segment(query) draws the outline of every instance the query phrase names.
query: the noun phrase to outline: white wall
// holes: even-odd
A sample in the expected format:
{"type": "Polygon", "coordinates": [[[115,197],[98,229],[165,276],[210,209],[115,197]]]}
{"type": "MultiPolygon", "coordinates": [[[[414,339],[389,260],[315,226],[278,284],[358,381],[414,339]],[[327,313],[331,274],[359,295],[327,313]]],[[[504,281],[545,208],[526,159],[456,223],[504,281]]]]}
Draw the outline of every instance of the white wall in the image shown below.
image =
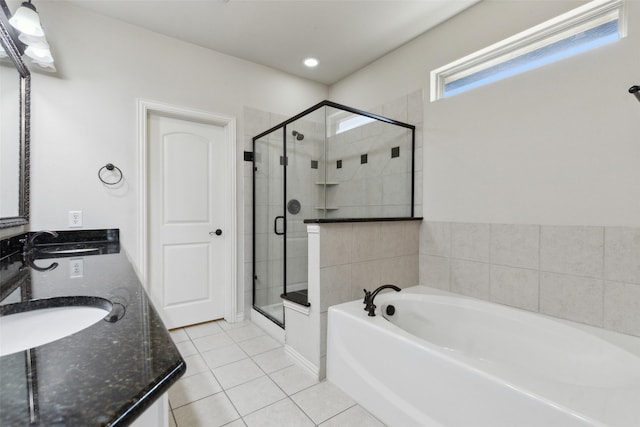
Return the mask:
{"type": "MultiPolygon", "coordinates": [[[[238,237],[244,234],[243,205],[244,169],[242,163],[244,106],[293,115],[327,97],[327,86],[318,84],[135,27],[62,2],[42,2],[37,6],[59,69],[57,75],[34,73],[32,84],[31,171],[31,229],[67,229],[67,210],[83,210],[85,228],[120,228],[122,243],[132,258],[137,260],[138,171],[136,121],[136,98],[142,98],[236,117],[238,121],[238,164],[237,173],[238,237]],[[109,161],[120,167],[125,177],[125,185],[119,189],[107,188],[98,181],[97,171],[109,161]]],[[[244,239],[238,238],[239,294],[243,293],[244,239]]],[[[237,303],[242,311],[241,297],[237,303]]],[[[14,11],[18,4],[10,3],[14,11]]]]}
{"type": "Polygon", "coordinates": [[[490,223],[621,226],[640,226],[640,104],[626,90],[640,80],[640,0],[628,0],[628,36],[613,44],[475,90],[433,103],[429,102],[429,71],[583,4],[579,1],[503,1],[485,0],[329,88],[331,100],[359,108],[382,104],[420,88],[425,89],[424,130],[424,216],[427,220],[490,223]]]}

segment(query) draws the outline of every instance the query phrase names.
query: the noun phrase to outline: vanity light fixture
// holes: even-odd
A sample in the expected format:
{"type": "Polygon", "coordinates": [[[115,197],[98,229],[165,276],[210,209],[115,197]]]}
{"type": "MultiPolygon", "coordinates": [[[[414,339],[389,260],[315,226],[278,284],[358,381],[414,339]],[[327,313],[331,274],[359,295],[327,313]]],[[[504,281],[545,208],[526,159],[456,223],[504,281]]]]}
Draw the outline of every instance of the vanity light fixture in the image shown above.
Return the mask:
{"type": "Polygon", "coordinates": [[[33,36],[23,33],[21,33],[18,37],[20,41],[26,45],[34,48],[43,49],[49,49],[49,44],[44,36],[39,37],[33,36]]]}
{"type": "Polygon", "coordinates": [[[19,32],[18,39],[26,46],[24,53],[31,61],[31,63],[46,71],[56,71],[53,58],[41,24],[39,16],[34,5],[29,0],[22,3],[13,16],[9,19],[9,23],[19,32]]]}
{"type": "Polygon", "coordinates": [[[31,4],[31,0],[27,2],[23,2],[14,15],[9,19],[9,23],[23,34],[39,37],[44,36],[44,32],[40,23],[40,19],[35,7],[31,4]]]}
{"type": "Polygon", "coordinates": [[[316,67],[319,63],[319,62],[316,58],[310,57],[303,60],[303,63],[306,67],[311,68],[316,67]]]}
{"type": "Polygon", "coordinates": [[[48,48],[39,48],[31,46],[27,46],[25,50],[25,54],[34,61],[37,62],[50,64],[54,62],[53,58],[48,48]]]}

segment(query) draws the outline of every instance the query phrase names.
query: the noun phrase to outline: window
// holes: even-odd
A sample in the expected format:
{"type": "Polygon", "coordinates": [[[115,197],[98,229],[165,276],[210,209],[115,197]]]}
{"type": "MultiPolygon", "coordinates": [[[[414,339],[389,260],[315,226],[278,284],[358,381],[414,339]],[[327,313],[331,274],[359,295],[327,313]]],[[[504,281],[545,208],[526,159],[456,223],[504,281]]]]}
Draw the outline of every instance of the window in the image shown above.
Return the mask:
{"type": "Polygon", "coordinates": [[[336,135],[364,125],[375,121],[375,119],[366,116],[358,115],[352,115],[342,120],[338,120],[335,132],[336,135]]]}
{"type": "Polygon", "coordinates": [[[556,61],[613,41],[625,36],[622,13],[624,4],[622,0],[596,0],[530,29],[444,66],[431,72],[431,102],[447,97],[556,61]]]}

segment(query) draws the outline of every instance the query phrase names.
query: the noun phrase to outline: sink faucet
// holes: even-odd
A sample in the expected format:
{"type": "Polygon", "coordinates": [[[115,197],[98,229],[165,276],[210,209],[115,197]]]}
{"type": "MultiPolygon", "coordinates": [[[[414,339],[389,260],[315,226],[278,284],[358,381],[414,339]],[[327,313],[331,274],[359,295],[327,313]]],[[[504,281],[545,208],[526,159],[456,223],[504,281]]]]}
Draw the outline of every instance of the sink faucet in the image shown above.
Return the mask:
{"type": "Polygon", "coordinates": [[[379,287],[372,292],[370,292],[364,289],[365,296],[363,302],[365,305],[364,311],[368,311],[368,316],[375,317],[375,312],[376,306],[374,303],[374,299],[377,294],[381,291],[385,289],[392,289],[396,291],[396,292],[400,292],[402,290],[400,288],[394,285],[390,284],[386,284],[379,287]]]}
{"type": "Polygon", "coordinates": [[[44,230],[34,233],[31,237],[23,239],[24,244],[23,249],[23,255],[27,255],[33,251],[35,244],[35,240],[40,236],[44,234],[48,234],[54,237],[58,237],[58,232],[48,230],[44,230]]]}

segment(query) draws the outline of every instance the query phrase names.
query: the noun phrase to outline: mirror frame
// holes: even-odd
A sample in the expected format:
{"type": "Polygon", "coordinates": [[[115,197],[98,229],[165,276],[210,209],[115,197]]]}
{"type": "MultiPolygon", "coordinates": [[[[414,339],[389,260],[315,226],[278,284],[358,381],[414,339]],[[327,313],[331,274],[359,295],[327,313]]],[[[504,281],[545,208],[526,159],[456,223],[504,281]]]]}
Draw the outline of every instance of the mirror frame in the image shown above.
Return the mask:
{"type": "Polygon", "coordinates": [[[30,96],[31,76],[30,72],[22,60],[21,55],[23,47],[17,38],[16,31],[9,25],[8,20],[11,14],[4,0],[2,0],[0,11],[0,40],[6,52],[13,63],[18,73],[20,81],[20,96],[19,103],[20,111],[19,118],[20,134],[19,183],[19,201],[18,216],[0,218],[0,229],[29,224],[29,202],[30,194],[29,190],[30,164],[30,96]]]}

